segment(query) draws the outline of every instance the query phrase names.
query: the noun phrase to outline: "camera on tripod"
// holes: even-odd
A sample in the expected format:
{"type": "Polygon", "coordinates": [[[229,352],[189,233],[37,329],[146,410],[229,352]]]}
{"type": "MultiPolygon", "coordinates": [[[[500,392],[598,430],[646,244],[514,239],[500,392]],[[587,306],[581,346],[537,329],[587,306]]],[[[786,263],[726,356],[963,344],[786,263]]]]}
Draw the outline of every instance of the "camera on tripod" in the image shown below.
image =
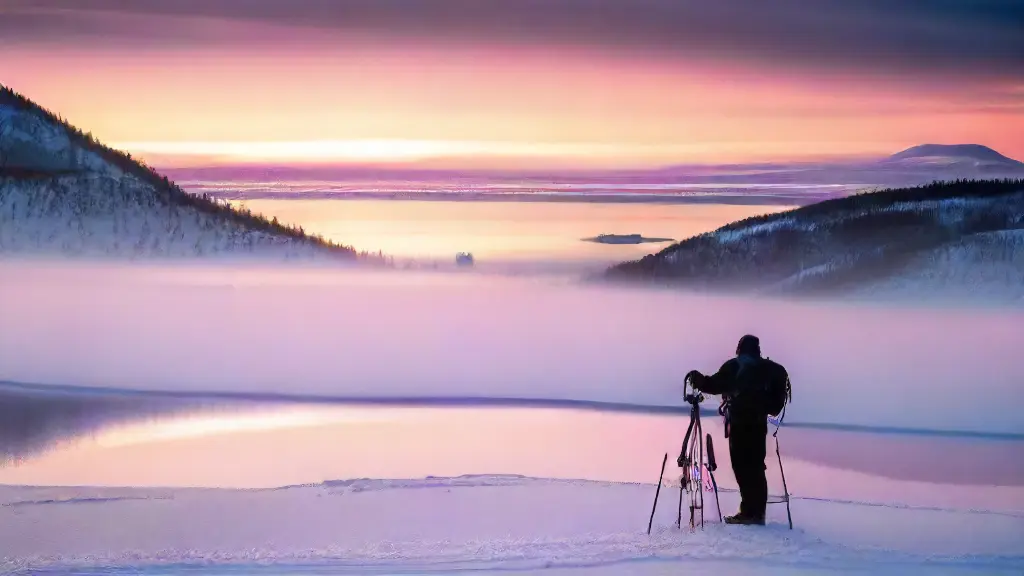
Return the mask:
{"type": "Polygon", "coordinates": [[[696,371],[692,371],[684,377],[683,385],[684,401],[694,407],[698,404],[704,401],[705,397],[703,393],[697,389],[692,380],[696,371]]]}
{"type": "Polygon", "coordinates": [[[705,397],[704,397],[703,393],[697,392],[696,393],[684,394],[684,401],[692,405],[698,404],[704,401],[705,397]]]}

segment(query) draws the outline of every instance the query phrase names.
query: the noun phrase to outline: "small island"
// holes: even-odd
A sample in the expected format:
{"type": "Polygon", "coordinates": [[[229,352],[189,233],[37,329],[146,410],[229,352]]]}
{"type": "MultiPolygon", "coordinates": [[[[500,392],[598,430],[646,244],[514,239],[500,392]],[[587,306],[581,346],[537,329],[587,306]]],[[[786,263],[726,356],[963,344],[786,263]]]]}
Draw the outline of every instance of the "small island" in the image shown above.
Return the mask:
{"type": "Polygon", "coordinates": [[[624,235],[616,234],[601,234],[595,237],[582,239],[586,241],[609,244],[631,244],[652,243],[673,242],[672,238],[651,238],[645,237],[640,234],[628,234],[624,235]]]}

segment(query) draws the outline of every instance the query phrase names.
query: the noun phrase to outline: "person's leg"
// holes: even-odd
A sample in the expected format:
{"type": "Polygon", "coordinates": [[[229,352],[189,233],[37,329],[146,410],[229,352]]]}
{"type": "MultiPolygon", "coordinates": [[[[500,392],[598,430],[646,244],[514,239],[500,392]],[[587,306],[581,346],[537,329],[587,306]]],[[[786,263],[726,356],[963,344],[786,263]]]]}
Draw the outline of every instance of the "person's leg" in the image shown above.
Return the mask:
{"type": "Polygon", "coordinates": [[[765,460],[766,456],[766,437],[760,434],[750,440],[750,445],[748,449],[749,463],[749,482],[747,502],[747,513],[756,518],[761,519],[765,517],[768,495],[765,460]]]}
{"type": "MultiPolygon", "coordinates": [[[[762,523],[765,516],[767,500],[767,484],[765,472],[765,462],[766,451],[764,435],[756,433],[740,434],[733,433],[730,438],[730,451],[731,461],[741,497],[739,515],[741,519],[733,518],[732,520],[752,520],[756,523],[762,523]]],[[[746,521],[740,523],[751,523],[746,521]]]]}
{"type": "Polygon", "coordinates": [[[730,459],[732,468],[740,494],[741,500],[739,508],[739,515],[747,515],[750,502],[753,495],[750,491],[749,470],[749,454],[748,443],[743,441],[742,437],[732,433],[729,439],[730,451],[730,459]]]}

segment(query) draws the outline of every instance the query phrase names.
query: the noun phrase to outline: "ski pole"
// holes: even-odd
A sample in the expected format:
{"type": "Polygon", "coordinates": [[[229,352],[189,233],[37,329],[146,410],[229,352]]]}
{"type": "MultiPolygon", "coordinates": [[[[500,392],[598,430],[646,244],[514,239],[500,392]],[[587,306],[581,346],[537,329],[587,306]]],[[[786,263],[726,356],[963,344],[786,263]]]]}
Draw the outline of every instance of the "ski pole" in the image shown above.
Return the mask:
{"type": "Polygon", "coordinates": [[[716,503],[716,507],[718,511],[720,522],[723,520],[720,505],[717,484],[713,472],[717,469],[717,465],[714,454],[711,434],[707,434],[706,438],[708,455],[708,468],[710,477],[714,491],[716,503]]]}
{"type": "Polygon", "coordinates": [[[773,435],[775,439],[777,456],[780,467],[780,473],[782,478],[784,495],[787,511],[787,517],[790,531],[793,527],[790,505],[790,496],[788,491],[788,487],[786,483],[783,465],[779,448],[779,443],[777,435],[778,433],[778,427],[773,435]]]}
{"type": "Polygon", "coordinates": [[[653,520],[659,495],[663,477],[664,471],[667,462],[668,454],[669,453],[665,453],[657,486],[655,499],[650,518],[649,523],[647,534],[649,535],[653,524],[653,520]]]}

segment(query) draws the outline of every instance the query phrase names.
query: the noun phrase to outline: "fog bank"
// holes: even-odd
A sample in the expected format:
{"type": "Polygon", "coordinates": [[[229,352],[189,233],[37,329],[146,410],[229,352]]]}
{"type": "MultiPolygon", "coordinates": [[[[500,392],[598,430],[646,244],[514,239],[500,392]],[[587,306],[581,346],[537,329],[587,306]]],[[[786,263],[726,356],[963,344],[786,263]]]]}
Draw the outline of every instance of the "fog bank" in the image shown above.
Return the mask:
{"type": "Polygon", "coordinates": [[[455,273],[374,272],[300,267],[57,265],[8,262],[0,265],[0,379],[20,382],[158,390],[255,392],[357,396],[465,396],[576,399],[668,405],[681,405],[682,378],[689,369],[712,372],[731,355],[740,334],[759,334],[764,352],[790,368],[795,397],[786,421],[1015,433],[1024,433],[1019,407],[1024,403],[1024,365],[1018,353],[1024,338],[1024,311],[1010,310],[905,308],[706,297],[667,291],[586,286],[540,278],[507,278],[455,273]]]}

